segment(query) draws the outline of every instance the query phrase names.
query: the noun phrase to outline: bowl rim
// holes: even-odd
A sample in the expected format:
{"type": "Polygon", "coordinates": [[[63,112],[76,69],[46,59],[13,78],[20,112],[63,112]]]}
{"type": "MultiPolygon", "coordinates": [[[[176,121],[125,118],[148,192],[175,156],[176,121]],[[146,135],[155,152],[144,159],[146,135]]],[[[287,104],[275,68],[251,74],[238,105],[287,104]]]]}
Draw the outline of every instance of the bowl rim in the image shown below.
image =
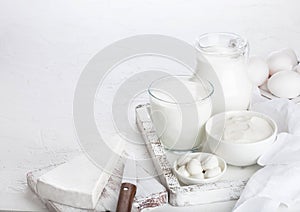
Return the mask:
{"type": "MultiPolygon", "coordinates": [[[[218,180],[224,175],[227,170],[227,164],[225,160],[221,157],[212,153],[204,152],[191,152],[186,154],[191,155],[198,155],[202,154],[207,155],[212,155],[218,158],[219,159],[217,160],[222,162],[222,168],[223,166],[222,172],[218,175],[214,177],[205,179],[199,179],[188,177],[186,177],[180,174],[177,170],[177,169],[178,163],[177,165],[178,158],[174,161],[173,165],[173,169],[176,175],[180,176],[180,178],[186,179],[192,182],[196,182],[192,184],[200,184],[216,182],[218,180]]],[[[185,182],[182,183],[186,184],[185,182]]],[[[189,185],[191,185],[190,183],[189,185]]]]}
{"type": "Polygon", "coordinates": [[[219,140],[219,142],[225,144],[229,145],[242,146],[248,145],[248,146],[265,143],[266,141],[266,143],[270,142],[270,138],[276,137],[273,139],[271,139],[273,143],[276,138],[278,131],[278,127],[275,121],[269,116],[263,113],[257,112],[258,111],[240,110],[234,110],[232,111],[227,111],[215,114],[208,119],[205,125],[205,134],[209,136],[216,140],[219,140]],[[262,117],[270,124],[273,129],[273,131],[271,135],[261,140],[255,141],[256,142],[242,143],[236,143],[228,141],[224,141],[226,140],[216,138],[215,136],[211,134],[209,128],[208,130],[208,125],[217,117],[222,115],[231,114],[238,114],[240,113],[253,114],[259,116],[257,117],[262,117]]]}

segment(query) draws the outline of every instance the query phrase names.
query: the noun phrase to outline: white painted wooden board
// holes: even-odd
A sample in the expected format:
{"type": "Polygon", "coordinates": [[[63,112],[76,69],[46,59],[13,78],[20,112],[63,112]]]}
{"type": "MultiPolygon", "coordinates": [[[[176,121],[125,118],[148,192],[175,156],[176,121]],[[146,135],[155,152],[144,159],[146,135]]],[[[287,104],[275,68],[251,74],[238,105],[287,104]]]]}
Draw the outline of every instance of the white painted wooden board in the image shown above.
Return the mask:
{"type": "Polygon", "coordinates": [[[229,165],[226,173],[220,180],[214,183],[201,184],[197,185],[183,185],[172,172],[172,165],[175,159],[179,156],[174,153],[166,151],[157,136],[150,117],[150,108],[149,103],[145,105],[140,105],[136,107],[136,121],[139,129],[146,143],[147,148],[153,160],[156,169],[160,176],[160,179],[163,185],[168,189],[169,195],[169,203],[174,206],[182,206],[211,203],[238,199],[248,180],[260,167],[257,165],[245,167],[237,167],[229,165]]]}
{"type": "MultiPolygon", "coordinates": [[[[49,166],[33,171],[29,172],[27,175],[27,183],[29,187],[40,199],[46,206],[50,211],[61,212],[88,212],[113,211],[115,210],[117,203],[118,196],[121,183],[121,178],[124,166],[123,161],[119,160],[113,171],[113,172],[109,179],[107,184],[104,189],[100,197],[94,210],[82,209],[61,204],[52,201],[46,200],[42,198],[38,195],[36,187],[38,178],[45,173],[62,164],[57,164],[49,166]]],[[[133,206],[133,211],[140,211],[145,208],[151,208],[163,205],[168,202],[168,194],[165,188],[161,187],[160,192],[155,192],[148,196],[140,196],[136,197],[133,206]]],[[[138,190],[139,188],[139,184],[150,183],[155,186],[160,183],[153,179],[138,181],[138,190]]],[[[138,169],[142,169],[139,166],[138,169]]]]}

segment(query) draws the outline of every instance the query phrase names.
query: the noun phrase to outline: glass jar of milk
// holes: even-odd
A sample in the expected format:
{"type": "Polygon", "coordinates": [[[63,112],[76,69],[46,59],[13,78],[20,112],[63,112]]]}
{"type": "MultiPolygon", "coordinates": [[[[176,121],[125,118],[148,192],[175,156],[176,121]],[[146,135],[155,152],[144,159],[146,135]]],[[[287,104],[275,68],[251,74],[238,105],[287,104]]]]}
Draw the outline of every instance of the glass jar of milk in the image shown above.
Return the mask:
{"type": "Polygon", "coordinates": [[[166,149],[177,151],[187,151],[197,149],[200,147],[204,138],[204,126],[207,120],[210,118],[212,110],[212,106],[210,98],[214,91],[213,86],[209,81],[195,77],[187,76],[166,76],[151,83],[148,89],[148,92],[150,96],[151,114],[151,118],[159,138],[166,149]]]}
{"type": "Polygon", "coordinates": [[[252,90],[252,84],[247,75],[246,68],[246,64],[248,57],[248,42],[240,36],[232,33],[209,33],[200,36],[197,40],[195,45],[197,52],[197,62],[196,75],[207,79],[213,83],[215,90],[214,98],[212,100],[214,109],[213,114],[231,110],[243,110],[248,109],[250,102],[252,90]]]}

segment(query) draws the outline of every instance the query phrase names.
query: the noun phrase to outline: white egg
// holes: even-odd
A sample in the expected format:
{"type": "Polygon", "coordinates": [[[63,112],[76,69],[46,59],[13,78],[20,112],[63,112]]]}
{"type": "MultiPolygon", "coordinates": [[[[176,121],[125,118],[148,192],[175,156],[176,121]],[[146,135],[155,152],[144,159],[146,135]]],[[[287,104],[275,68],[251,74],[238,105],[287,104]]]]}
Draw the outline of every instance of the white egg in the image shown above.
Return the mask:
{"type": "Polygon", "coordinates": [[[295,65],[296,65],[293,57],[288,52],[284,51],[281,50],[281,51],[272,52],[269,56],[267,60],[267,62],[269,67],[270,75],[272,75],[278,72],[283,71],[287,71],[292,70],[295,65]]]}
{"type": "Polygon", "coordinates": [[[189,177],[190,175],[190,173],[186,170],[185,166],[180,166],[177,171],[179,174],[185,177],[189,177]]]}
{"type": "Polygon", "coordinates": [[[191,177],[193,178],[200,179],[204,179],[204,175],[202,171],[201,173],[200,173],[196,175],[192,175],[191,177]]]}
{"type": "Polygon", "coordinates": [[[220,167],[214,167],[216,168],[206,170],[204,176],[206,178],[212,178],[218,176],[220,174],[221,174],[222,171],[220,167]]]}
{"type": "Polygon", "coordinates": [[[191,175],[197,175],[201,173],[202,173],[203,169],[200,162],[196,159],[193,159],[189,161],[186,166],[187,170],[190,174],[191,175]]]}
{"type": "Polygon", "coordinates": [[[286,49],[282,49],[281,52],[288,54],[289,56],[292,60],[293,66],[297,65],[298,63],[298,59],[296,54],[294,50],[290,48],[284,48],[286,49]]]}
{"type": "Polygon", "coordinates": [[[279,72],[273,75],[268,81],[268,88],[272,94],[278,97],[285,98],[294,98],[300,95],[300,74],[296,72],[292,71],[285,71],[283,72],[279,72]]]}
{"type": "Polygon", "coordinates": [[[259,57],[251,57],[248,62],[247,67],[248,75],[251,81],[255,86],[259,86],[263,84],[268,78],[269,74],[269,69],[268,65],[265,60],[259,57]]]}
{"type": "Polygon", "coordinates": [[[210,156],[206,159],[201,162],[202,167],[204,170],[211,169],[212,169],[219,166],[218,158],[216,156],[212,155],[210,156]]]}
{"type": "Polygon", "coordinates": [[[178,166],[182,166],[189,162],[192,158],[189,156],[189,153],[186,154],[178,158],[177,163],[178,166]]]}

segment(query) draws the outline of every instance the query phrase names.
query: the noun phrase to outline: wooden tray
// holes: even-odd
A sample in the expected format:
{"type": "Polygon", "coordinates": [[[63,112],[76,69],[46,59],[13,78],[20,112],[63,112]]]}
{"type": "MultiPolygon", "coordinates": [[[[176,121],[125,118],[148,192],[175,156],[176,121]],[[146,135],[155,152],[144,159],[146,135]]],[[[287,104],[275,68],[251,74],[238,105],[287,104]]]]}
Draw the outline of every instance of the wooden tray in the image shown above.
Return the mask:
{"type": "Polygon", "coordinates": [[[161,182],[167,189],[169,193],[169,203],[174,206],[183,206],[199,204],[204,204],[238,199],[248,180],[260,167],[257,165],[245,167],[237,167],[229,165],[227,171],[219,182],[187,186],[181,183],[172,172],[172,164],[179,155],[165,150],[156,134],[155,130],[150,117],[150,108],[149,103],[145,105],[140,105],[136,107],[136,119],[137,125],[145,141],[146,145],[157,171],[160,175],[161,182]]]}

